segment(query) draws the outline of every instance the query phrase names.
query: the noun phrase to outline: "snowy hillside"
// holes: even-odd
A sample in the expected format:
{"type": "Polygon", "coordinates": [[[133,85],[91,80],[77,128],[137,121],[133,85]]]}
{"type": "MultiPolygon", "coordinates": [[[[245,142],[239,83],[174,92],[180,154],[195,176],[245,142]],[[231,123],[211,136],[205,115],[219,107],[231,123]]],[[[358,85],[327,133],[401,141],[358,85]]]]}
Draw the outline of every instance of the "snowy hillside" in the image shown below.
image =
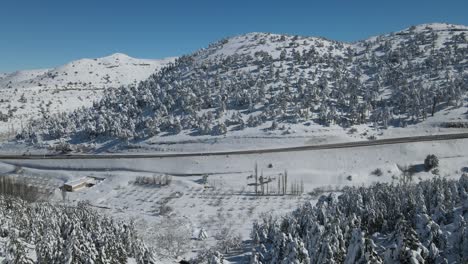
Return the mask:
{"type": "Polygon", "coordinates": [[[0,79],[0,88],[27,88],[31,87],[58,88],[64,89],[69,88],[100,88],[117,87],[123,85],[136,84],[140,81],[145,79],[161,68],[174,60],[174,58],[169,58],[160,60],[140,59],[133,58],[121,53],[116,53],[109,56],[95,59],[82,59],[51,69],[23,71],[19,71],[9,74],[0,79]]]}
{"type": "Polygon", "coordinates": [[[256,33],[251,33],[226,39],[218,43],[211,46],[205,50],[200,51],[197,57],[198,62],[205,62],[210,60],[214,60],[218,58],[225,58],[231,56],[257,56],[264,51],[274,59],[280,59],[281,53],[283,50],[292,52],[292,49],[300,53],[307,52],[314,48],[318,55],[323,56],[328,54],[345,56],[345,49],[351,46],[350,44],[336,42],[322,38],[312,37],[291,36],[258,32],[256,33]]]}
{"type": "Polygon", "coordinates": [[[18,71],[11,73],[6,73],[0,74],[0,87],[3,88],[12,88],[17,85],[24,82],[27,82],[38,77],[47,73],[50,69],[40,69],[38,70],[30,70],[18,71]]]}
{"type": "Polygon", "coordinates": [[[28,138],[28,133],[47,139],[78,136],[83,140],[102,138],[146,138],[158,135],[171,136],[176,135],[189,136],[233,134],[249,127],[257,130],[257,134],[267,131],[277,131],[290,134],[289,126],[317,128],[331,126],[348,127],[362,125],[375,128],[404,127],[429,120],[441,110],[458,109],[463,106],[468,80],[467,58],[468,44],[466,34],[468,27],[459,25],[437,24],[425,24],[350,44],[320,38],[258,33],[252,33],[222,40],[192,54],[179,58],[175,64],[155,74],[137,86],[108,91],[99,103],[88,109],[82,109],[69,116],[61,116],[37,123],[20,136],[28,138]]]}
{"type": "Polygon", "coordinates": [[[50,114],[71,111],[81,107],[90,107],[93,101],[98,100],[106,88],[114,88],[123,85],[134,85],[143,80],[169,63],[174,61],[174,57],[160,60],[138,59],[132,58],[124,54],[117,53],[106,57],[94,59],[82,59],[51,69],[29,70],[7,73],[0,75],[0,96],[1,100],[0,107],[0,116],[2,120],[0,127],[0,134],[10,137],[32,118],[42,117],[44,113],[50,114]]]}

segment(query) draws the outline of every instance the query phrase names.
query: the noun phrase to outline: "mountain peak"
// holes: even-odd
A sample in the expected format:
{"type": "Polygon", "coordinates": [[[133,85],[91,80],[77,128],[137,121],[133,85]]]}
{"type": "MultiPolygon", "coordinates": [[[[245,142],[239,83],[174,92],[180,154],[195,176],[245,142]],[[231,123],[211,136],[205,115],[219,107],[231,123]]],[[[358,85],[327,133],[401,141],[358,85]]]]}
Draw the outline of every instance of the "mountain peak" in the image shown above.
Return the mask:
{"type": "Polygon", "coordinates": [[[114,53],[108,56],[102,58],[105,59],[119,59],[117,60],[124,59],[128,59],[133,58],[127,55],[128,54],[120,53],[114,53]]]}
{"type": "Polygon", "coordinates": [[[414,25],[410,27],[405,29],[404,31],[409,30],[414,30],[418,31],[427,30],[442,30],[459,29],[463,29],[468,30],[468,27],[464,25],[451,24],[449,23],[434,22],[432,23],[427,23],[416,25],[414,25]]]}

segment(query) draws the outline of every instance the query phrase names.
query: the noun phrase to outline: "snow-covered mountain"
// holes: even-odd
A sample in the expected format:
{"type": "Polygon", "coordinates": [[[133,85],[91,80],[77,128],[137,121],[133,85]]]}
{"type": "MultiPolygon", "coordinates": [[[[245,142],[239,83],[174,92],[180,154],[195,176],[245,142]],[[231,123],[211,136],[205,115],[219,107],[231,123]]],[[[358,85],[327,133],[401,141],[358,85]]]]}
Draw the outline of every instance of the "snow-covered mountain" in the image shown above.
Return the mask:
{"type": "Polygon", "coordinates": [[[260,131],[281,129],[292,124],[315,125],[326,126],[335,124],[344,127],[362,124],[375,127],[403,126],[425,120],[440,110],[450,107],[459,107],[463,104],[468,81],[467,38],[468,27],[461,25],[439,24],[424,24],[393,33],[379,36],[353,43],[344,43],[321,38],[259,33],[252,33],[222,40],[192,54],[179,58],[174,64],[151,76],[145,81],[134,87],[125,87],[108,91],[100,102],[92,107],[74,113],[70,116],[48,119],[48,123],[38,126],[44,128],[46,137],[57,138],[78,133],[87,137],[105,136],[129,138],[154,136],[161,133],[165,134],[208,135],[229,133],[251,127],[260,131]]]}
{"type": "Polygon", "coordinates": [[[0,120],[0,135],[12,136],[32,118],[39,118],[44,113],[50,114],[71,111],[81,107],[90,107],[95,100],[99,100],[104,90],[108,88],[114,88],[124,85],[134,85],[141,81],[146,79],[152,74],[175,60],[175,58],[169,58],[158,60],[132,58],[124,54],[118,53],[106,57],[93,59],[80,59],[52,69],[26,70],[0,74],[0,120]]]}
{"type": "Polygon", "coordinates": [[[169,63],[174,61],[175,58],[169,58],[160,60],[140,59],[133,58],[121,53],[116,53],[106,57],[91,59],[80,59],[52,69],[46,69],[19,71],[8,74],[4,74],[3,79],[0,75],[0,88],[28,88],[32,87],[59,88],[85,88],[89,87],[96,88],[100,88],[117,87],[123,85],[135,84],[145,79],[158,70],[169,63]]]}
{"type": "MultiPolygon", "coordinates": [[[[29,81],[47,73],[50,69],[39,69],[35,70],[28,70],[18,71],[10,73],[6,73],[2,74],[4,76],[0,76],[0,88],[17,88],[21,83],[29,81]]],[[[24,84],[23,87],[24,89],[24,84]]]]}

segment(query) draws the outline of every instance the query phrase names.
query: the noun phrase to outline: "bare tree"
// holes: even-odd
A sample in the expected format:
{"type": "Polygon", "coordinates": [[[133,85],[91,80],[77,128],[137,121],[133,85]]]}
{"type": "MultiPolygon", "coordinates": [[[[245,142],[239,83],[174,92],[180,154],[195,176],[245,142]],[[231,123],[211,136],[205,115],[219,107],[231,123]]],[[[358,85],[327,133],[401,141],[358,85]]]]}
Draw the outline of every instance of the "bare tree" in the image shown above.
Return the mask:
{"type": "Polygon", "coordinates": [[[162,222],[149,228],[147,231],[152,240],[156,242],[155,248],[158,254],[162,256],[173,257],[177,257],[182,255],[188,251],[191,240],[191,230],[188,223],[183,219],[177,219],[165,217],[162,222]]]}
{"type": "Polygon", "coordinates": [[[225,253],[226,254],[234,250],[240,249],[242,246],[242,238],[240,234],[236,233],[234,233],[232,228],[230,227],[225,226],[215,235],[215,239],[217,239],[218,240],[217,245],[218,250],[225,253]]]}
{"type": "Polygon", "coordinates": [[[413,181],[413,175],[414,173],[410,166],[404,165],[405,166],[399,165],[397,165],[397,166],[401,172],[400,179],[399,177],[400,184],[405,185],[407,185],[413,181]]]}
{"type": "Polygon", "coordinates": [[[26,201],[32,202],[46,200],[52,195],[53,191],[52,187],[44,186],[29,181],[28,178],[21,176],[14,177],[10,176],[2,176],[0,179],[0,194],[5,195],[11,196],[18,197],[26,201]]]}

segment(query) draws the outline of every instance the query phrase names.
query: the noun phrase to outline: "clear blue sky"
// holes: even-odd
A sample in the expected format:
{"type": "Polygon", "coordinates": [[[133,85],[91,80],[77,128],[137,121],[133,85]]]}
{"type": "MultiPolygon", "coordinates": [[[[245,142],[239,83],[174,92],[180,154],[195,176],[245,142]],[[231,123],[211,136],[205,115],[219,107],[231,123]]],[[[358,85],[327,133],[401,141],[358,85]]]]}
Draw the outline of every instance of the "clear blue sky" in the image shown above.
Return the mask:
{"type": "Polygon", "coordinates": [[[417,0],[390,0],[386,1],[372,0],[339,0],[304,1],[286,0],[282,1],[228,0],[209,1],[199,0],[181,0],[150,1],[130,0],[126,1],[86,0],[6,0],[0,2],[0,73],[21,69],[39,68],[56,66],[78,58],[89,57],[99,57],[118,52],[122,52],[134,57],[157,58],[186,54],[206,46],[210,43],[224,37],[255,31],[321,36],[336,40],[351,41],[362,39],[374,35],[399,30],[414,24],[434,22],[443,22],[468,25],[468,0],[417,0]]]}

